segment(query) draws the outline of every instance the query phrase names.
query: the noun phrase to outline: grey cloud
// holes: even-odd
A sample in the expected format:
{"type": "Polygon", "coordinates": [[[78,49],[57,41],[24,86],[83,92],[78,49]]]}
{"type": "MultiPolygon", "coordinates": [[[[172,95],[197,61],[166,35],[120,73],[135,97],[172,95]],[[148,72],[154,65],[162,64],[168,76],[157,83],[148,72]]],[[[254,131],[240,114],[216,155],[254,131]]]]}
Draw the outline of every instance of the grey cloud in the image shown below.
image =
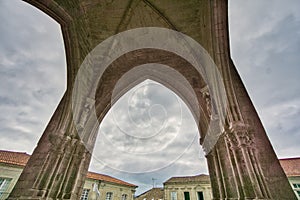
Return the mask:
{"type": "Polygon", "coordinates": [[[21,1],[1,1],[0,14],[1,23],[0,28],[1,33],[0,42],[0,85],[5,87],[0,87],[1,105],[1,109],[0,122],[6,122],[1,124],[1,141],[9,141],[8,145],[3,145],[2,148],[8,149],[13,147],[15,150],[24,151],[31,153],[36,143],[59,101],[65,88],[65,62],[63,45],[59,25],[47,16],[31,6],[21,1]]]}
{"type": "Polygon", "coordinates": [[[300,32],[300,17],[299,12],[295,9],[300,7],[300,1],[290,1],[287,3],[275,0],[271,4],[267,1],[243,1],[243,3],[235,1],[231,1],[231,36],[232,52],[233,58],[249,93],[256,107],[273,145],[279,157],[296,156],[300,153],[296,143],[300,133],[300,129],[297,125],[300,119],[300,115],[297,111],[292,115],[287,114],[299,108],[299,101],[300,87],[299,80],[300,72],[299,68],[300,32]],[[287,150],[287,146],[291,146],[295,147],[293,151],[287,150]],[[256,13],[252,15],[246,14],[250,12],[256,13]],[[234,14],[241,17],[234,18],[234,14]]]}
{"type": "Polygon", "coordinates": [[[6,105],[7,106],[14,106],[18,104],[13,100],[7,97],[4,97],[0,96],[0,106],[6,105]]]}

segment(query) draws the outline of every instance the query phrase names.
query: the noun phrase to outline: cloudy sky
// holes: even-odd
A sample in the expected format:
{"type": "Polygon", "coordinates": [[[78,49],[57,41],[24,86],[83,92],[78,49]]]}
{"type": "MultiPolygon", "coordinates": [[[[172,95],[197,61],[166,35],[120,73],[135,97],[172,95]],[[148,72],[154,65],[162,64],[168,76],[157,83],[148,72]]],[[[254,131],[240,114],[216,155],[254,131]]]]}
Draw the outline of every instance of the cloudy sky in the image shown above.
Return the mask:
{"type": "MultiPolygon", "coordinates": [[[[300,72],[300,12],[300,0],[230,0],[229,5],[231,48],[233,59],[263,123],[270,139],[279,158],[300,156],[299,140],[300,136],[300,86],[299,82],[300,72]]],[[[163,86],[151,81],[147,81],[134,88],[122,98],[108,114],[101,126],[90,170],[111,175],[139,185],[139,192],[152,187],[152,178],[157,179],[155,184],[159,185],[171,176],[178,175],[190,175],[202,173],[207,173],[204,155],[199,146],[196,126],[190,113],[182,101],[173,93],[163,86]],[[130,122],[131,126],[126,125],[130,122]]],[[[53,20],[36,9],[18,0],[0,0],[0,7],[0,144],[0,149],[19,151],[31,153],[56,107],[65,89],[66,69],[64,49],[59,25],[53,20]]]]}

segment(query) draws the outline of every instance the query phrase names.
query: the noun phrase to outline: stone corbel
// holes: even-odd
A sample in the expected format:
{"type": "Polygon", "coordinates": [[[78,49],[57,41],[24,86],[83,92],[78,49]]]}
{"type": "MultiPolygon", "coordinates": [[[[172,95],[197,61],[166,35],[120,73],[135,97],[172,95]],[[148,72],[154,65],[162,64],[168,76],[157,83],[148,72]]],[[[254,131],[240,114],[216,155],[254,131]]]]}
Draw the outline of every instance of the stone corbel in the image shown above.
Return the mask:
{"type": "Polygon", "coordinates": [[[202,98],[205,100],[206,106],[207,111],[208,115],[209,118],[212,119],[212,108],[211,99],[209,91],[207,84],[206,86],[200,89],[201,95],[202,93],[202,98]]]}
{"type": "Polygon", "coordinates": [[[95,100],[91,98],[87,97],[83,108],[79,122],[79,127],[83,129],[88,119],[88,117],[93,106],[94,104],[95,106],[95,100]]]}
{"type": "Polygon", "coordinates": [[[253,131],[251,130],[249,125],[242,122],[232,122],[226,132],[227,133],[226,136],[227,141],[229,141],[229,144],[231,148],[242,148],[244,147],[249,148],[247,147],[252,148],[252,147],[254,143],[253,131]]]}

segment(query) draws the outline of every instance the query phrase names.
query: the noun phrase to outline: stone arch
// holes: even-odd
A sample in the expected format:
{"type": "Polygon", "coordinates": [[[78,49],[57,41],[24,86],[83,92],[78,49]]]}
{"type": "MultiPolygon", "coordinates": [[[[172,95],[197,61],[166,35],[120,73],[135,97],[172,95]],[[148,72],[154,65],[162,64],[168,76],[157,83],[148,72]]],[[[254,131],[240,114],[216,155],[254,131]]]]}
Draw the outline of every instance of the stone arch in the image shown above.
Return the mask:
{"type": "MultiPolygon", "coordinates": [[[[96,142],[93,154],[94,162],[101,163],[113,169],[121,172],[137,174],[142,173],[156,173],[157,170],[161,170],[169,167],[179,159],[183,157],[184,153],[188,151],[193,144],[199,140],[196,121],[186,103],[172,87],[166,85],[164,81],[158,80],[157,77],[150,76],[146,76],[134,82],[126,89],[127,93],[123,91],[119,98],[115,99],[115,105],[109,101],[106,108],[103,112],[108,113],[104,115],[114,122],[112,130],[117,130],[109,132],[104,128],[97,133],[97,140],[91,139],[96,142]],[[153,87],[157,89],[164,88],[156,95],[161,96],[171,93],[172,100],[176,102],[178,107],[171,111],[169,106],[164,107],[166,105],[165,101],[161,104],[154,99],[147,95],[151,104],[159,107],[163,107],[168,110],[164,113],[161,109],[157,113],[162,113],[161,118],[163,122],[158,126],[158,129],[151,124],[153,118],[156,123],[158,121],[150,114],[145,117],[140,115],[143,120],[137,120],[135,113],[128,113],[124,111],[124,107],[120,108],[119,99],[123,104],[125,99],[129,98],[127,92],[131,95],[141,88],[145,87],[148,83],[153,95],[153,87]],[[127,167],[126,164],[132,166],[147,157],[150,161],[162,152],[168,157],[164,161],[158,162],[154,160],[149,164],[138,167],[127,167]],[[178,142],[179,138],[189,140],[184,143],[185,146],[181,147],[182,151],[176,151],[174,156],[171,149],[176,142],[178,142]],[[180,119],[177,124],[173,124],[168,121],[170,115],[169,110],[172,118],[180,119]],[[133,115],[133,119],[132,126],[121,126],[127,121],[131,121],[133,115]],[[123,161],[124,166],[114,165],[115,161],[123,161]],[[191,124],[188,129],[183,125],[188,119],[191,124]],[[184,113],[189,115],[187,119],[183,119],[179,116],[184,113]],[[128,114],[125,120],[119,118],[120,114],[122,116],[128,114]],[[102,155],[109,155],[112,159],[106,157],[102,155]],[[151,141],[157,145],[151,146],[151,141]],[[145,124],[147,130],[142,129],[145,124]],[[156,131],[149,132],[152,128],[156,131]],[[121,140],[121,138],[127,138],[127,140],[121,140]],[[114,152],[107,154],[102,152],[114,152]],[[187,114],[183,108],[188,110],[187,114]],[[156,138],[163,138],[165,139],[159,140],[156,138]],[[169,130],[174,131],[170,134],[169,130]],[[107,149],[102,149],[107,146],[107,149]],[[139,134],[141,130],[142,134],[139,134]],[[172,137],[166,137],[167,135],[172,137]],[[118,151],[120,155],[116,153],[118,151]]],[[[107,122],[98,120],[105,128],[107,122]]],[[[130,103],[126,109],[134,108],[130,103]]],[[[150,111],[150,106],[145,110],[150,111]]],[[[189,156],[196,159],[195,155],[189,156]]],[[[137,102],[141,103],[144,101],[140,100],[137,102]]],[[[101,116],[99,112],[99,118],[103,118],[101,116]]],[[[158,107],[155,107],[156,112],[158,107]]]]}
{"type": "MultiPolygon", "coordinates": [[[[200,115],[205,116],[205,111],[207,110],[201,110],[201,108],[193,109],[193,107],[198,107],[198,99],[192,97],[196,97],[191,94],[194,91],[188,91],[183,88],[184,83],[179,83],[177,87],[174,87],[170,81],[170,77],[166,77],[166,72],[172,73],[177,73],[173,69],[167,66],[155,63],[150,66],[146,64],[135,68],[138,68],[131,73],[142,75],[135,80],[131,80],[128,78],[125,79],[127,83],[126,87],[118,86],[120,87],[111,87],[117,89],[113,93],[110,102],[107,102],[106,108],[112,107],[114,104],[121,97],[134,87],[148,79],[156,82],[161,84],[173,92],[182,99],[192,113],[195,122],[199,121],[200,115]],[[151,74],[152,73],[148,71],[152,69],[156,69],[155,75],[151,74]],[[191,99],[186,98],[191,96],[191,99]],[[202,111],[201,114],[197,111],[202,111]],[[139,73],[143,70],[141,74],[139,73]]],[[[207,119],[202,119],[206,122],[205,127],[209,126],[208,125],[207,119]]],[[[102,113],[99,113],[99,120],[101,120],[102,113]]],[[[99,86],[99,90],[106,88],[99,86]]],[[[184,84],[188,84],[187,80],[184,79],[182,80],[187,82],[184,84]]],[[[119,81],[114,85],[114,86],[118,85],[119,81]]],[[[199,125],[196,126],[200,129],[199,125]]],[[[126,76],[128,72],[124,74],[126,76]]],[[[203,126],[203,131],[205,130],[203,126]]],[[[106,113],[106,109],[104,112],[106,113]]]]}
{"type": "Polygon", "coordinates": [[[200,133],[202,133],[201,137],[204,138],[210,121],[207,110],[207,106],[200,89],[204,88],[207,85],[195,68],[187,61],[174,53],[156,49],[141,49],[123,55],[114,61],[104,72],[102,77],[99,81],[95,95],[95,106],[97,117],[100,123],[105,115],[108,111],[118,99],[132,88],[147,79],[153,80],[163,85],[172,91],[180,97],[191,111],[200,133]],[[160,57],[169,57],[161,62],[160,57]],[[196,85],[193,78],[197,78],[197,83],[196,85]],[[149,55],[151,55],[152,59],[149,59],[149,55]],[[176,81],[174,81],[174,77],[176,77],[176,81]]]}
{"type": "Polygon", "coordinates": [[[44,12],[44,13],[48,15],[56,21],[62,26],[66,24],[73,19],[71,17],[55,0],[50,0],[48,1],[44,0],[40,1],[30,0],[22,0],[33,6],[44,12]]]}
{"type": "MultiPolygon", "coordinates": [[[[67,90],[31,157],[9,199],[79,199],[85,175],[87,171],[91,156],[89,149],[81,138],[77,127],[78,121],[74,123],[73,118],[74,112],[82,114],[84,109],[89,110],[89,101],[92,105],[96,99],[87,99],[83,107],[77,110],[72,109],[72,90],[75,86],[75,80],[81,64],[85,58],[94,47],[106,38],[122,31],[140,27],[148,27],[152,26],[169,28],[185,33],[201,44],[212,58],[218,67],[225,87],[228,103],[224,128],[219,130],[220,137],[212,150],[208,152],[207,159],[212,185],[214,199],[296,199],[291,188],[268,139],[262,125],[230,57],[227,20],[227,1],[218,0],[206,1],[167,1],[136,0],[130,1],[118,0],[106,2],[95,0],[82,1],[72,0],[67,1],[51,0],[28,0],[29,3],[39,8],[61,23],[67,56],[67,72],[68,76],[67,90]],[[104,17],[107,10],[112,11],[114,17],[104,17]]],[[[200,115],[208,114],[208,110],[203,105],[203,97],[199,93],[209,96],[205,87],[196,88],[198,80],[202,87],[201,78],[197,75],[189,80],[185,75],[195,93],[201,109],[200,115]]],[[[96,110],[100,119],[111,104],[111,98],[102,98],[97,104],[96,110]]],[[[87,124],[88,135],[87,139],[93,144],[94,138],[93,134],[97,128],[93,120],[87,124]]],[[[104,83],[111,81],[103,79],[99,84],[98,95],[104,94],[109,85],[102,87],[104,83]]],[[[205,129],[205,125],[199,125],[200,129],[205,129]]],[[[115,74],[114,70],[108,72],[110,74],[115,74]]],[[[220,106],[215,101],[216,107],[220,106]]],[[[188,104],[193,108],[193,103],[188,104]]]]}

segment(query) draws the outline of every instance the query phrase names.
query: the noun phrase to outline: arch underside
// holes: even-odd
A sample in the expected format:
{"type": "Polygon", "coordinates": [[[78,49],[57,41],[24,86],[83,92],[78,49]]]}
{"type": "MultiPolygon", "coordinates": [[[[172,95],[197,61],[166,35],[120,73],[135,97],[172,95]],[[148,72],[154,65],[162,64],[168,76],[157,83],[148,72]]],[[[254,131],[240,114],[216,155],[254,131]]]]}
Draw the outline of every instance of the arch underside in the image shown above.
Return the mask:
{"type": "MultiPolygon", "coordinates": [[[[133,87],[147,79],[150,79],[162,84],[180,97],[185,103],[191,111],[200,133],[205,133],[207,130],[209,122],[209,117],[207,111],[207,106],[200,89],[205,88],[206,84],[196,69],[188,62],[176,54],[162,50],[156,49],[142,49],[125,54],[114,61],[104,73],[98,84],[97,91],[95,96],[96,112],[99,120],[101,121],[109,109],[116,101],[133,87]]],[[[200,136],[204,138],[205,134],[200,136]]]]}
{"type": "MultiPolygon", "coordinates": [[[[227,0],[198,1],[192,0],[183,1],[166,0],[162,1],[150,0],[114,0],[110,1],[98,0],[25,0],[40,9],[61,24],[67,59],[67,90],[56,110],[31,157],[9,199],[79,199],[91,157],[91,152],[87,150],[85,145],[79,136],[73,120],[72,99],[72,92],[77,74],[82,62],[92,49],[107,38],[120,32],[140,27],[162,27],[182,32],[195,40],[206,50],[217,66],[224,83],[228,103],[227,107],[226,123],[219,139],[213,150],[207,155],[207,159],[213,192],[213,199],[296,199],[263,128],[259,118],[254,108],[230,57],[227,20],[227,0]]],[[[175,92],[188,106],[197,122],[201,134],[206,133],[210,119],[205,98],[207,94],[206,83],[196,70],[184,59],[169,52],[156,49],[141,49],[123,55],[114,61],[104,73],[97,86],[97,91],[94,98],[97,117],[100,122],[111,106],[125,93],[134,86],[148,78],[158,82],[175,92]],[[182,75],[182,81],[177,82],[173,78],[172,73],[182,75]],[[189,86],[189,90],[185,88],[185,83],[189,86]]],[[[98,128],[92,122],[89,131],[94,131],[98,128]]],[[[93,135],[90,139],[93,143],[95,139],[93,135]]],[[[203,141],[206,135],[201,135],[203,141]]]]}

